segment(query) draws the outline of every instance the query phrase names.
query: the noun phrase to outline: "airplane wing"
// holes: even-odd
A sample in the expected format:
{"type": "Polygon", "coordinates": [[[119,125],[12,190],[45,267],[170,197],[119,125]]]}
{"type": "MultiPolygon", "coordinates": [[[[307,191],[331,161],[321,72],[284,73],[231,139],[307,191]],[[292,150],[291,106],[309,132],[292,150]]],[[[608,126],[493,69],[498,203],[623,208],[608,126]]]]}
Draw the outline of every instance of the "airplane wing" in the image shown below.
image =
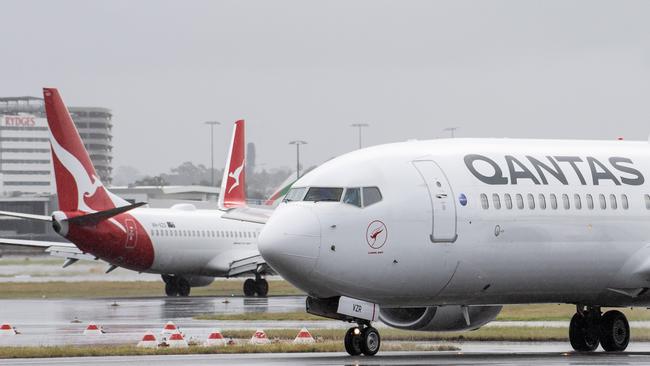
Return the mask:
{"type": "Polygon", "coordinates": [[[231,209],[224,213],[221,217],[228,219],[263,224],[267,222],[274,210],[272,207],[253,207],[245,206],[231,209]]]}
{"type": "Polygon", "coordinates": [[[53,256],[64,258],[69,260],[73,259],[75,261],[80,259],[91,260],[96,260],[94,256],[84,253],[72,243],[48,241],[25,240],[19,239],[10,239],[0,238],[0,244],[5,245],[45,248],[45,252],[46,252],[53,256]]]}
{"type": "Polygon", "coordinates": [[[220,254],[211,260],[206,267],[206,270],[212,273],[218,273],[230,277],[235,277],[247,274],[263,273],[268,274],[274,274],[256,249],[237,249],[235,250],[231,250],[220,254]]]}

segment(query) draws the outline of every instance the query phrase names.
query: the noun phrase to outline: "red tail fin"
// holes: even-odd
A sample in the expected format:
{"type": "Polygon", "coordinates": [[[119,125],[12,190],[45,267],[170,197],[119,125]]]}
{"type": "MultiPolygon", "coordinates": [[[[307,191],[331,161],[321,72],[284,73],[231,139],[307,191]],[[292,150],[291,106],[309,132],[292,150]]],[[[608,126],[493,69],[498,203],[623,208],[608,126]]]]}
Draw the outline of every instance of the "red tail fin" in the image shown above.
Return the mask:
{"type": "Polygon", "coordinates": [[[246,205],[245,180],[245,124],[244,120],[240,120],[234,123],[233,133],[227,163],[224,169],[224,173],[221,185],[221,189],[219,199],[219,207],[223,209],[237,207],[246,205]]]}
{"type": "Polygon", "coordinates": [[[76,211],[93,212],[105,210],[128,204],[129,203],[108,192],[98,178],[93,165],[70,115],[57,89],[53,88],[44,88],[43,91],[47,118],[50,130],[50,139],[53,165],[59,204],[59,209],[63,211],[76,211]]]}

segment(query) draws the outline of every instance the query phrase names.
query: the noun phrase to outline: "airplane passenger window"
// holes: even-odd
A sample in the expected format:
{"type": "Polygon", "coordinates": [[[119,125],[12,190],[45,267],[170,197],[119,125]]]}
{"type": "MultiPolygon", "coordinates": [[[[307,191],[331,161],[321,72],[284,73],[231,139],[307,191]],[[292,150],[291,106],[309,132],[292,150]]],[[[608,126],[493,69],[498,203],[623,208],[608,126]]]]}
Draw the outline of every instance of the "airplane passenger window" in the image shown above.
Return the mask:
{"type": "Polygon", "coordinates": [[[493,194],[493,202],[494,206],[496,209],[500,209],[501,207],[500,196],[497,194],[493,194]]]}
{"type": "Polygon", "coordinates": [[[505,204],[507,209],[512,209],[513,205],[512,204],[512,199],[510,194],[506,193],[504,196],[504,198],[505,204]]]}
{"type": "Polygon", "coordinates": [[[606,209],[606,199],[604,195],[602,194],[599,195],[600,208],[602,209],[606,209]]]}
{"type": "Polygon", "coordinates": [[[307,192],[303,200],[308,201],[318,202],[322,201],[337,202],[341,200],[341,196],[343,192],[343,188],[321,187],[311,187],[307,192]]]}
{"type": "Polygon", "coordinates": [[[382,200],[382,196],[381,193],[377,187],[363,187],[362,191],[363,197],[363,206],[366,207],[378,202],[382,200]]]}
{"type": "Polygon", "coordinates": [[[360,188],[347,188],[344,196],[343,203],[345,203],[353,205],[359,207],[361,207],[361,192],[360,188]]]}
{"type": "Polygon", "coordinates": [[[610,205],[612,209],[617,209],[617,200],[615,195],[613,194],[611,194],[610,197],[610,205]]]}
{"type": "Polygon", "coordinates": [[[650,209],[650,195],[647,194],[643,197],[645,197],[645,203],[646,209],[650,209]]]}
{"type": "Polygon", "coordinates": [[[546,199],[544,195],[545,194],[539,194],[538,199],[539,197],[539,205],[540,209],[545,210],[546,208],[546,199]]]}
{"type": "Polygon", "coordinates": [[[520,194],[516,194],[516,198],[517,208],[519,209],[523,209],[524,207],[523,196],[520,194]]]}
{"type": "Polygon", "coordinates": [[[624,194],[622,194],[621,197],[621,202],[622,208],[626,210],[629,209],[629,204],[627,196],[624,194]]]}
{"type": "Polygon", "coordinates": [[[283,202],[298,201],[299,201],[303,198],[306,188],[304,187],[297,187],[295,188],[291,188],[283,200],[283,202]]]}
{"type": "Polygon", "coordinates": [[[488,199],[486,194],[482,194],[480,195],[481,205],[483,209],[488,209],[489,207],[488,199]]]}
{"type": "Polygon", "coordinates": [[[574,194],[574,204],[576,209],[581,209],[582,207],[581,198],[579,194],[574,194]]]}
{"type": "Polygon", "coordinates": [[[586,196],[587,206],[590,210],[594,209],[594,203],[593,198],[591,194],[587,194],[586,196]]]}
{"type": "Polygon", "coordinates": [[[562,198],[563,204],[564,209],[570,209],[570,204],[569,199],[567,194],[562,194],[562,198]]]}
{"type": "Polygon", "coordinates": [[[556,195],[552,193],[551,193],[549,197],[550,197],[551,208],[555,210],[558,208],[557,199],[556,195]]]}
{"type": "Polygon", "coordinates": [[[529,209],[535,209],[535,205],[534,196],[532,194],[528,194],[527,196],[528,204],[529,209]]]}

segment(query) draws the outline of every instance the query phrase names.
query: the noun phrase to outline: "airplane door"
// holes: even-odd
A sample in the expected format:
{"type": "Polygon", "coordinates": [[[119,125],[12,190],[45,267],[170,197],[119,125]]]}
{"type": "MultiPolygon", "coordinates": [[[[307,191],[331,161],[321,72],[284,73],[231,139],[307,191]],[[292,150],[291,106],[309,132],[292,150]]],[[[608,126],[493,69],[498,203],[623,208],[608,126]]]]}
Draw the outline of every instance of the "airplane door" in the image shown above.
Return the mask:
{"type": "Polygon", "coordinates": [[[427,187],[432,209],[432,227],[430,237],[431,242],[447,242],[452,243],[456,241],[457,235],[456,208],[453,193],[446,177],[444,173],[437,163],[431,160],[418,160],[412,162],[415,167],[418,171],[427,187]]]}
{"type": "Polygon", "coordinates": [[[135,223],[134,220],[130,219],[126,219],[125,222],[127,232],[126,233],[126,240],[125,247],[128,248],[135,248],[137,241],[137,228],[135,223]]]}

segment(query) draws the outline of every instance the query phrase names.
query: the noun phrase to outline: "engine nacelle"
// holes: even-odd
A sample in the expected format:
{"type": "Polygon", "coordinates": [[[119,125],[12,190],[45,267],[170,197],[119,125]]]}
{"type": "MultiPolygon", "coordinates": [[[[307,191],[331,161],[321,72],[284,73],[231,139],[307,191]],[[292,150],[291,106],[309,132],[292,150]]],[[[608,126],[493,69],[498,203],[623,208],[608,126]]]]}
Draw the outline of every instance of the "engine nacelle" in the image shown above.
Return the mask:
{"type": "Polygon", "coordinates": [[[210,285],[214,280],[216,278],[207,276],[189,275],[182,275],[182,277],[186,280],[187,280],[191,287],[202,287],[210,285]]]}
{"type": "Polygon", "coordinates": [[[435,306],[411,308],[389,308],[381,307],[379,316],[380,320],[389,326],[400,329],[423,331],[456,331],[475,330],[495,319],[501,310],[503,306],[469,306],[468,309],[470,324],[468,325],[461,306],[453,305],[447,306],[435,306]]]}

